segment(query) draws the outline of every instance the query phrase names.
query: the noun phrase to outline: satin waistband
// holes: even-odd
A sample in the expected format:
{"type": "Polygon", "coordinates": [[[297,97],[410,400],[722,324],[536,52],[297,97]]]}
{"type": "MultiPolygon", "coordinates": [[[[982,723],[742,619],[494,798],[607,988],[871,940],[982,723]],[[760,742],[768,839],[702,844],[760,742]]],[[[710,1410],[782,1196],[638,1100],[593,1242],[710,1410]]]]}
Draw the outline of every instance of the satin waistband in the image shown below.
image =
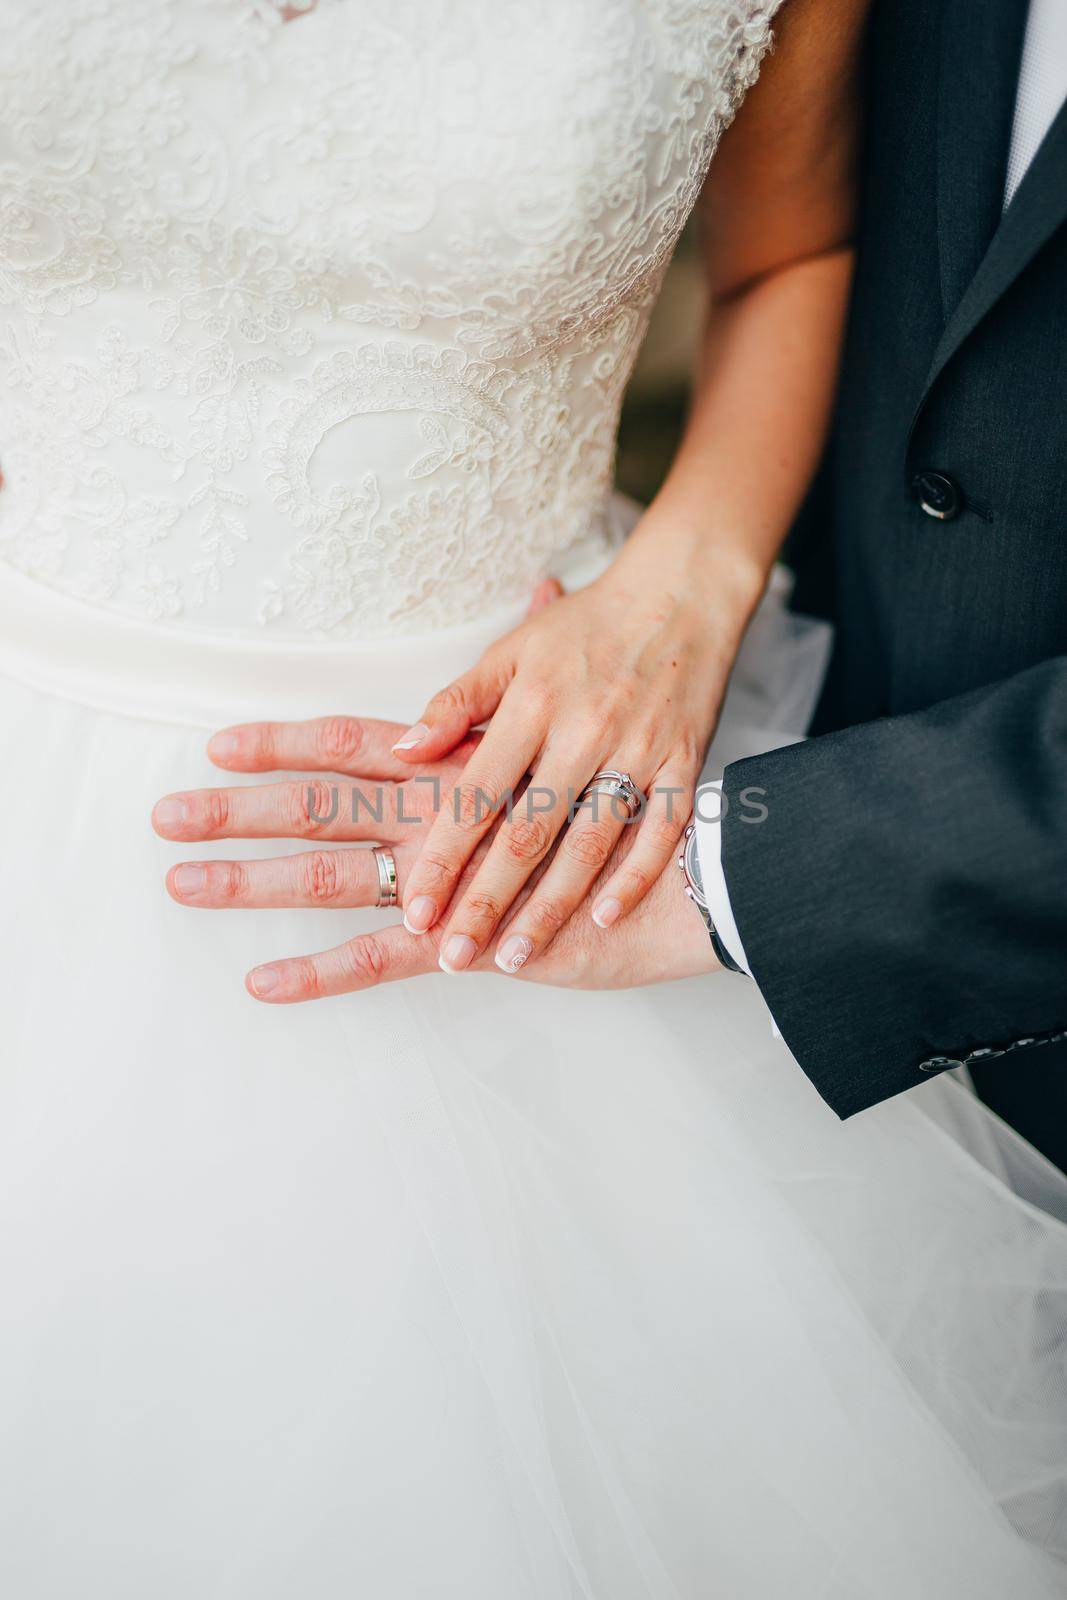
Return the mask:
{"type": "MultiPolygon", "coordinates": [[[[522,621],[526,603],[502,608],[468,623],[426,634],[361,641],[317,642],[231,637],[148,623],[90,606],[25,576],[0,560],[0,672],[38,690],[123,715],[207,728],[262,718],[288,720],[343,712],[410,722],[435,692],[476,663],[488,645],[522,621]]],[[[614,550],[607,549],[557,573],[567,590],[583,586],[604,570],[614,550]]],[[[638,509],[616,496],[612,519],[618,540],[631,528],[638,509]]]]}

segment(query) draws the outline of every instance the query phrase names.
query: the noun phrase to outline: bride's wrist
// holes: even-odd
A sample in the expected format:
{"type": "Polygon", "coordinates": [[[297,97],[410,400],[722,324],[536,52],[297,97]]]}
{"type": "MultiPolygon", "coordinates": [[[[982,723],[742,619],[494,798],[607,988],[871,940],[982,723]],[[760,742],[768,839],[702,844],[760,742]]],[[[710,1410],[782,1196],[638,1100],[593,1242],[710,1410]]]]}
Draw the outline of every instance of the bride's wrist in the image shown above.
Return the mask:
{"type": "Polygon", "coordinates": [[[640,596],[670,595],[692,606],[706,629],[709,616],[715,617],[721,642],[724,629],[737,644],[766,587],[769,570],[768,562],[753,555],[743,540],[709,524],[653,502],[605,575],[608,588],[624,588],[640,596]]]}

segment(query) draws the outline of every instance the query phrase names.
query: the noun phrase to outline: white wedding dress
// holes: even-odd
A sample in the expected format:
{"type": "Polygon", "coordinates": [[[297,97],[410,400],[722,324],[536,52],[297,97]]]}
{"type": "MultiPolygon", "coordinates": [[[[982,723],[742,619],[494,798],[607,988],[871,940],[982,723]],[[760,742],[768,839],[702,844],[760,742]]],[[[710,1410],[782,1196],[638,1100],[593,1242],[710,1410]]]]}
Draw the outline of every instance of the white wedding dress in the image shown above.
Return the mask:
{"type": "MultiPolygon", "coordinates": [[[[178,853],[149,829],[156,797],[217,778],[203,753],[207,731],[242,717],[354,712],[405,719],[512,622],[547,570],[575,584],[607,562],[629,514],[609,494],[618,406],[662,273],[716,146],[770,43],[770,0],[328,0],[289,20],[264,0],[0,0],[0,813],[5,831],[0,1029],[0,1592],[11,1600],[780,1600],[1027,1600],[1067,1592],[1067,1183],[948,1079],[839,1124],[774,1034],[754,986],[727,976],[627,994],[556,993],[495,976],[437,977],[298,1009],[257,1007],[241,984],[252,963],[336,943],[380,913],[193,913],[168,900],[161,879],[178,853]]],[[[718,756],[799,732],[822,645],[769,595],[736,676],[718,756]]]]}

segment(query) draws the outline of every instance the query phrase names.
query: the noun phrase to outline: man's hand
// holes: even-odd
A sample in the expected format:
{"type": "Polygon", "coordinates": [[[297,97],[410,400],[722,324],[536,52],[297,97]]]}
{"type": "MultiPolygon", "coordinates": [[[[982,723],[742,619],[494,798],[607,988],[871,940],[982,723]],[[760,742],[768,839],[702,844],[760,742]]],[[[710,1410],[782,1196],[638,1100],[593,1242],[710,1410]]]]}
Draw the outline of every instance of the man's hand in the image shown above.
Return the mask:
{"type": "MultiPolygon", "coordinates": [[[[296,837],[316,840],[313,852],[265,860],[185,862],[167,872],[167,890],[184,906],[207,908],[373,907],[377,896],[377,870],[369,849],[332,848],[355,840],[389,844],[396,858],[401,901],[429,822],[477,743],[468,740],[449,759],[418,770],[398,761],[390,749],[401,730],[393,724],[336,717],[298,724],[250,724],[227,730],[212,739],[208,752],[219,767],[245,772],[306,770],[319,776],[261,786],[201,790],[167,796],[153,810],[154,827],[163,837],[184,842],[244,837],[296,837]],[[324,778],[323,774],[345,774],[346,783],[324,778]]],[[[597,927],[588,912],[593,897],[553,929],[553,941],[538,959],[509,962],[506,930],[495,966],[486,954],[469,969],[511,972],[524,980],[577,988],[631,987],[713,971],[718,966],[699,914],[684,895],[681,875],[671,861],[633,914],[611,930],[597,927]]],[[[441,929],[418,935],[397,923],[319,954],[281,960],[255,969],[245,981],[254,997],[273,1003],[289,1003],[349,992],[450,967],[441,956],[441,929]]],[[[626,857],[637,830],[628,827],[602,873],[605,880],[626,857]]],[[[490,843],[486,841],[470,862],[458,893],[467,887],[490,843]]],[[[517,914],[540,880],[538,873],[515,906],[517,914]]]]}

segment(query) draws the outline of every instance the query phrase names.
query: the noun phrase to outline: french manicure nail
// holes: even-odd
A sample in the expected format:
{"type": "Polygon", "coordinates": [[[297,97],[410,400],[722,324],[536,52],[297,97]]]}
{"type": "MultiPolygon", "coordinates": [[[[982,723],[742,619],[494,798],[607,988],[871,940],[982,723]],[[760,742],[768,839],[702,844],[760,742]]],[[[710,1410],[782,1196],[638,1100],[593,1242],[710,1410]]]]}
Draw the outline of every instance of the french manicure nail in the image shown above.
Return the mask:
{"type": "Polygon", "coordinates": [[[444,942],[439,957],[439,965],[443,971],[451,973],[460,972],[469,966],[476,952],[476,945],[473,939],[465,935],[452,935],[444,942]]]}
{"type": "Polygon", "coordinates": [[[268,994],[276,988],[280,980],[280,975],[277,969],[269,965],[255,968],[249,975],[249,984],[254,994],[258,997],[268,994]]]}
{"type": "Polygon", "coordinates": [[[392,747],[393,751],[405,751],[415,748],[423,742],[430,731],[428,726],[424,723],[420,722],[409,729],[392,747]]]}
{"type": "Polygon", "coordinates": [[[159,801],[153,810],[153,819],[158,826],[167,829],[179,827],[186,820],[186,807],[184,801],[175,797],[159,801]]]}
{"type": "Polygon", "coordinates": [[[202,865],[194,864],[183,864],[174,871],[172,882],[177,893],[183,896],[196,894],[202,891],[205,886],[207,877],[206,869],[202,865]]]}
{"type": "Polygon", "coordinates": [[[495,956],[495,963],[503,972],[515,972],[523,965],[532,953],[533,947],[531,940],[525,936],[512,934],[505,938],[499,946],[495,956]]]}
{"type": "Polygon", "coordinates": [[[238,741],[235,734],[224,732],[215,735],[209,740],[208,753],[214,759],[221,761],[229,760],[236,754],[238,741]]]}
{"type": "Polygon", "coordinates": [[[615,923],[621,915],[623,910],[621,902],[615,897],[607,896],[597,902],[592,911],[592,919],[598,927],[606,929],[615,923]]]}
{"type": "Polygon", "coordinates": [[[436,904],[430,896],[416,896],[409,906],[405,908],[403,922],[408,932],[418,935],[426,932],[433,923],[436,912],[436,904]]]}

